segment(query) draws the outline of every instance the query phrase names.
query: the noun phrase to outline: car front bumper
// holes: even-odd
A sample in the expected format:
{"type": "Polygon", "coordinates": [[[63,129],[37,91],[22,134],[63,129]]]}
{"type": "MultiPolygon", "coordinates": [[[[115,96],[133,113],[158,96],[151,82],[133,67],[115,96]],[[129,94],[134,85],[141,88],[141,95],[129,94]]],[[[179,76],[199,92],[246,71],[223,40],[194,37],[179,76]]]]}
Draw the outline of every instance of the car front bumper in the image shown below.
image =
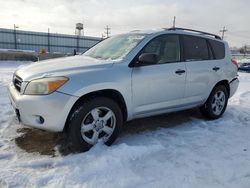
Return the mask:
{"type": "Polygon", "coordinates": [[[48,95],[23,95],[18,92],[15,88],[11,82],[8,88],[10,101],[16,113],[18,118],[22,124],[32,127],[41,129],[55,132],[59,132],[63,130],[66,120],[71,108],[78,98],[77,97],[58,92],[53,93],[48,95]]]}

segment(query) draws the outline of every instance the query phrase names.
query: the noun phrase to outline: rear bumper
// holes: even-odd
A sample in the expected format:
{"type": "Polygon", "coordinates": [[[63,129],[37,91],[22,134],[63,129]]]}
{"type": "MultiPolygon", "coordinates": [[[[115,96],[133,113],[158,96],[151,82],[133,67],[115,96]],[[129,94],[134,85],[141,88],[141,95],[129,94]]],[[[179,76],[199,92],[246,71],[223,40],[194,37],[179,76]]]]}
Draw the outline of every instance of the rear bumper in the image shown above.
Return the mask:
{"type": "Polygon", "coordinates": [[[235,78],[229,83],[230,87],[230,96],[228,97],[232,97],[234,95],[238,88],[239,84],[239,79],[237,78],[235,78]]]}
{"type": "Polygon", "coordinates": [[[64,94],[59,92],[55,92],[49,95],[39,96],[25,95],[21,95],[15,88],[12,83],[8,86],[9,93],[9,97],[12,105],[17,115],[19,120],[25,125],[36,128],[55,132],[59,132],[63,130],[66,120],[71,108],[77,99],[77,97],[72,96],[64,94]],[[40,120],[42,116],[43,121],[40,120]]]}

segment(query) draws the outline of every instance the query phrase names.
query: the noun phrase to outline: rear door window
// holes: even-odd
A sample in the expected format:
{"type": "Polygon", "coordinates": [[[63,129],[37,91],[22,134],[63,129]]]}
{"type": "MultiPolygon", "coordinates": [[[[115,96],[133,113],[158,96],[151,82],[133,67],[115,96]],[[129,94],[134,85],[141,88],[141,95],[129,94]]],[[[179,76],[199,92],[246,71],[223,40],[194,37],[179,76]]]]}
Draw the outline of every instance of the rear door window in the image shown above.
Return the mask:
{"type": "Polygon", "coordinates": [[[187,35],[183,36],[184,47],[185,59],[187,61],[195,61],[208,60],[209,58],[209,53],[207,44],[206,39],[200,37],[190,36],[185,36],[187,35]]]}
{"type": "Polygon", "coordinates": [[[212,48],[215,58],[216,59],[224,59],[225,55],[225,47],[224,43],[217,41],[213,40],[209,40],[209,42],[212,48]]]}

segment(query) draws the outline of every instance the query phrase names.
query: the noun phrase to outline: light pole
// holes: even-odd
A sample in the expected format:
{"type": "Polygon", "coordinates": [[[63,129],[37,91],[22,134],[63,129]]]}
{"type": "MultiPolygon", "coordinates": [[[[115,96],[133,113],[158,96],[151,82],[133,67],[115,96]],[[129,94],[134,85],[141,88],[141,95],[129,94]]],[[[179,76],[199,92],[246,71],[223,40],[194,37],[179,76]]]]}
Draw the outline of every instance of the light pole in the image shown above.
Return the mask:
{"type": "Polygon", "coordinates": [[[14,24],[14,41],[15,49],[17,49],[17,36],[16,29],[19,28],[19,27],[14,24]]]}

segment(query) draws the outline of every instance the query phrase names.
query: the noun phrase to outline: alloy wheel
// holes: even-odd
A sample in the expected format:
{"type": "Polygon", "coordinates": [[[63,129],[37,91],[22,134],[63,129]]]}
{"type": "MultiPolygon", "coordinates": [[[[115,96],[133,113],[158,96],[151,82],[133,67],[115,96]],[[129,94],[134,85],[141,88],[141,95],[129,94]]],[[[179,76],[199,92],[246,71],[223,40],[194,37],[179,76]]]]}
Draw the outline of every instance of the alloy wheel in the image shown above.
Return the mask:
{"type": "Polygon", "coordinates": [[[220,115],[220,114],[224,108],[224,107],[226,103],[226,97],[223,91],[217,91],[214,96],[212,102],[212,110],[215,115],[220,115]]]}
{"type": "Polygon", "coordinates": [[[116,119],[115,115],[112,110],[106,107],[97,107],[93,109],[84,117],[84,118],[81,125],[81,134],[83,139],[89,144],[93,145],[97,143],[97,142],[101,140],[105,142],[109,139],[113,132],[115,128],[116,124],[116,119]]]}

